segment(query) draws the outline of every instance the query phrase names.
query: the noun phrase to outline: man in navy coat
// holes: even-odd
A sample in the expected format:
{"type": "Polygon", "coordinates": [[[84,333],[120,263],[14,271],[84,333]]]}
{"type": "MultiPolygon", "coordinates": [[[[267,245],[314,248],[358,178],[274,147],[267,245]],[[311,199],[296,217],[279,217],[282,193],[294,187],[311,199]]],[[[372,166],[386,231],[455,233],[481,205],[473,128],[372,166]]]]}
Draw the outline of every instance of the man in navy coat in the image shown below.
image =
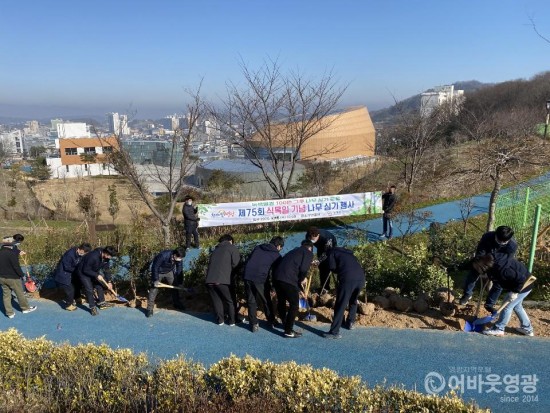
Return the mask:
{"type": "Polygon", "coordinates": [[[65,297],[65,310],[69,311],[73,311],[77,309],[75,300],[80,297],[81,283],[76,270],[83,256],[91,251],[92,247],[89,243],[83,243],[78,246],[71,248],[65,252],[58,263],[54,272],[54,279],[59,287],[63,290],[65,297]]]}

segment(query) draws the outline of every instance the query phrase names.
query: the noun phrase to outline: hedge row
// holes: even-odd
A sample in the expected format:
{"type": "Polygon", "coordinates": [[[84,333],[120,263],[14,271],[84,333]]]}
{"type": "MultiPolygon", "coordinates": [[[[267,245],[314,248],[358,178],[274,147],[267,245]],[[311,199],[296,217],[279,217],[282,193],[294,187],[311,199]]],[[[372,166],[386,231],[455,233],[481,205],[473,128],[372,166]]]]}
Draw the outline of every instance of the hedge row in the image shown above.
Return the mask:
{"type": "Polygon", "coordinates": [[[276,364],[247,357],[241,359],[234,356],[221,360],[207,369],[200,364],[181,358],[160,362],[153,366],[143,354],[136,355],[126,349],[113,350],[105,345],[84,344],[73,346],[67,344],[57,345],[43,338],[28,340],[15,330],[11,329],[0,333],[0,412],[220,412],[261,411],[265,413],[278,412],[480,412],[475,406],[466,404],[454,394],[443,397],[430,396],[398,388],[368,387],[357,377],[342,377],[327,369],[315,369],[308,365],[299,365],[293,362],[276,364]]]}

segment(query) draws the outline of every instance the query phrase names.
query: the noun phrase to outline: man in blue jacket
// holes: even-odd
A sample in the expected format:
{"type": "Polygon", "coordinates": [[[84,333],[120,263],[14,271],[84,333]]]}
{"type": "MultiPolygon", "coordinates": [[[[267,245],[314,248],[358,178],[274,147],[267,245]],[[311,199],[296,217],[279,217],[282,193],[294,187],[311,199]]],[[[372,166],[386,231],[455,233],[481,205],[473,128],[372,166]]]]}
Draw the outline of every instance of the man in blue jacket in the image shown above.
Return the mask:
{"type": "Polygon", "coordinates": [[[116,250],[111,246],[107,246],[98,248],[84,256],[78,265],[77,271],[81,282],[84,288],[86,297],[90,310],[91,316],[96,316],[99,314],[98,309],[107,309],[114,305],[105,301],[104,286],[112,289],[110,269],[109,264],[109,260],[116,255],[116,250]],[[94,290],[97,294],[97,303],[94,295],[94,290]]]}
{"type": "Polygon", "coordinates": [[[216,319],[216,323],[220,326],[224,324],[225,316],[227,315],[229,325],[234,327],[236,320],[236,304],[232,292],[232,285],[234,281],[234,272],[240,262],[241,257],[239,251],[234,245],[234,238],[229,234],[225,234],[219,238],[219,243],[211,254],[208,266],[206,278],[206,283],[213,305],[216,319]]]}
{"type": "MultiPolygon", "coordinates": [[[[522,335],[533,336],[534,334],[533,327],[527,314],[522,306],[523,300],[532,292],[533,284],[523,287],[530,275],[529,271],[523,263],[513,258],[508,258],[504,264],[491,273],[491,279],[493,282],[493,289],[508,291],[505,301],[510,302],[500,314],[498,319],[493,328],[483,332],[484,334],[492,336],[503,336],[505,333],[505,328],[510,320],[513,311],[520,321],[520,327],[516,327],[515,330],[522,335]]],[[[488,257],[491,262],[493,257],[488,257]]]]}
{"type": "MultiPolygon", "coordinates": [[[[493,275],[497,273],[499,269],[504,267],[509,259],[514,257],[518,247],[517,243],[513,238],[514,232],[510,226],[498,226],[495,231],[490,231],[484,234],[481,238],[476,249],[474,261],[475,263],[477,258],[488,255],[492,255],[494,264],[491,268],[487,268],[487,276],[491,279],[493,275]]],[[[485,272],[484,268],[473,266],[468,274],[464,284],[464,293],[459,302],[460,305],[466,305],[471,298],[476,284],[480,276],[485,272]]],[[[497,288],[491,290],[486,299],[485,308],[492,313],[495,304],[501,292],[502,291],[497,288]]]]}
{"type": "Polygon", "coordinates": [[[328,251],[327,259],[330,270],[337,274],[337,287],[335,309],[332,323],[329,332],[324,334],[324,337],[334,339],[341,338],[339,331],[343,321],[346,307],[349,306],[348,316],[344,326],[349,329],[353,329],[357,311],[357,301],[360,291],[365,285],[365,273],[359,262],[351,250],[340,247],[334,247],[328,251]]]}
{"type": "Polygon", "coordinates": [[[279,262],[273,272],[273,276],[274,284],[277,295],[278,307],[277,305],[279,315],[284,325],[284,336],[290,338],[297,338],[302,336],[302,332],[294,331],[294,322],[299,310],[299,300],[301,288],[305,282],[307,274],[313,261],[313,243],[309,240],[303,240],[300,246],[287,253],[279,262]],[[289,308],[287,313],[286,305],[288,301],[289,308]]]}
{"type": "Polygon", "coordinates": [[[268,278],[271,271],[274,266],[281,257],[280,252],[284,245],[284,239],[278,236],[271,239],[269,243],[262,244],[254,248],[245,265],[243,276],[247,298],[250,327],[252,332],[258,331],[257,307],[257,298],[261,303],[266,317],[270,325],[275,324],[275,319],[271,297],[271,284],[268,278]]]}
{"type": "MultiPolygon", "coordinates": [[[[155,300],[158,293],[158,287],[160,282],[170,285],[179,285],[183,284],[183,265],[182,261],[185,256],[185,248],[177,248],[173,250],[165,250],[156,255],[153,260],[151,270],[151,277],[152,285],[149,291],[146,317],[153,317],[155,300]]],[[[178,289],[173,289],[172,294],[173,304],[176,309],[183,310],[184,307],[180,300],[178,289]]]]}
{"type": "Polygon", "coordinates": [[[317,259],[319,262],[318,266],[321,286],[320,294],[324,294],[323,289],[329,290],[331,289],[330,282],[330,271],[326,257],[329,249],[337,246],[337,239],[330,231],[311,226],[306,233],[306,240],[310,240],[316,248],[317,259]]]}
{"type": "Polygon", "coordinates": [[[91,245],[88,243],[83,243],[77,247],[73,247],[65,252],[58,263],[54,272],[54,279],[58,287],[59,287],[63,290],[65,297],[65,310],[69,311],[73,311],[77,309],[76,304],[76,298],[80,297],[81,283],[76,270],[79,263],[84,255],[91,251],[91,245]]]}

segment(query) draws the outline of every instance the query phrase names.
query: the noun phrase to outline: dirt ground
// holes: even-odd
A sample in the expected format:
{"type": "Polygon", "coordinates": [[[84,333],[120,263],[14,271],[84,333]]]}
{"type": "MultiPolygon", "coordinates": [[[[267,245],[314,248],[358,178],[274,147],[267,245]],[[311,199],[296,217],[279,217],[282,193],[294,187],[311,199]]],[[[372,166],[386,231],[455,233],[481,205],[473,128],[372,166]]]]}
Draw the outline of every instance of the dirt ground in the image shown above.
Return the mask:
{"type": "MultiPolygon", "coordinates": [[[[454,316],[444,317],[437,308],[429,308],[425,313],[421,314],[410,312],[405,313],[394,310],[386,310],[376,307],[371,315],[358,314],[356,325],[367,327],[383,327],[395,329],[427,329],[453,331],[462,331],[466,320],[472,321],[475,313],[475,304],[469,304],[465,306],[457,306],[457,310],[454,316]]],[[[550,308],[533,308],[526,303],[525,307],[534,328],[535,336],[540,337],[550,337],[550,308]]],[[[198,312],[211,312],[210,299],[207,293],[190,290],[180,294],[187,311],[198,312]]],[[[332,320],[333,310],[326,307],[311,308],[311,314],[316,316],[317,321],[313,322],[307,321],[324,331],[328,331],[329,325],[332,320]]],[[[160,292],[156,301],[156,308],[172,309],[171,290],[164,289],[160,292]]],[[[62,297],[56,289],[51,290],[43,290],[39,293],[34,293],[35,297],[59,301],[62,297]]],[[[506,330],[506,334],[519,335],[513,328],[519,325],[517,318],[514,314],[506,330]]],[[[147,305],[147,296],[139,296],[130,306],[145,309],[147,305]]],[[[248,316],[245,302],[241,300],[239,313],[244,317],[248,316]]],[[[490,315],[482,306],[479,317],[484,317],[490,315]]],[[[307,313],[301,312],[298,317],[302,320],[307,313]]],[[[258,315],[259,319],[266,319],[260,311],[258,315]]],[[[124,291],[119,290],[119,294],[126,295],[124,291]]],[[[127,306],[124,304],[116,304],[120,306],[127,306]]],[[[116,298],[111,296],[110,301],[116,298]]]]}

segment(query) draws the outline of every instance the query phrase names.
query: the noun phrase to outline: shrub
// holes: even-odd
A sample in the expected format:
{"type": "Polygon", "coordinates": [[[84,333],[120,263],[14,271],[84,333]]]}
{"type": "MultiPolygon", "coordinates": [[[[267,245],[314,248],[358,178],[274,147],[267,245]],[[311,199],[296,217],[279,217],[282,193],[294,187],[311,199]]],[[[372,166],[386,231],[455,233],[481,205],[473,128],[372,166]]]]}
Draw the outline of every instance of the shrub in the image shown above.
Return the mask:
{"type": "Polygon", "coordinates": [[[129,412],[140,411],[171,412],[227,412],[260,411],[264,413],[279,412],[375,412],[383,411],[464,413],[481,411],[472,405],[466,404],[455,395],[429,396],[395,387],[387,388],[380,386],[370,389],[357,377],[343,377],[328,369],[318,369],[292,362],[277,364],[248,357],[240,358],[233,356],[221,360],[207,370],[200,364],[181,358],[161,362],[155,367],[150,366],[144,354],[135,355],[129,350],[113,350],[104,345],[87,344],[74,346],[66,344],[57,346],[43,338],[27,340],[14,330],[0,333],[0,410],[7,412],[59,412],[129,412]]]}

